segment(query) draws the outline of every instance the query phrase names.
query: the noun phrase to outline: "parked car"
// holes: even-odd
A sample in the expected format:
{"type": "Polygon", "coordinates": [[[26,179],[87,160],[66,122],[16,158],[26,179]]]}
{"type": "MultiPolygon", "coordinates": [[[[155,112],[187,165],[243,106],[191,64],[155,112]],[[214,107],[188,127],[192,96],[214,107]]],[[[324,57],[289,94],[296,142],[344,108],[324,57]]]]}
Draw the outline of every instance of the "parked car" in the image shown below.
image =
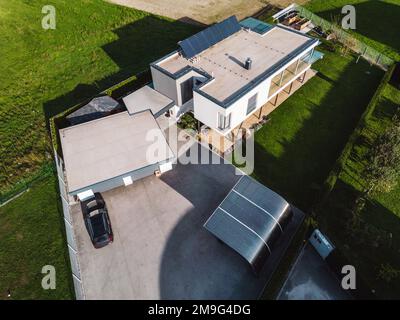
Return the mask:
{"type": "Polygon", "coordinates": [[[109,217],[106,205],[104,200],[100,193],[95,193],[94,196],[81,202],[81,207],[85,224],[91,240],[95,248],[100,248],[105,246],[113,241],[113,234],[109,217]]]}

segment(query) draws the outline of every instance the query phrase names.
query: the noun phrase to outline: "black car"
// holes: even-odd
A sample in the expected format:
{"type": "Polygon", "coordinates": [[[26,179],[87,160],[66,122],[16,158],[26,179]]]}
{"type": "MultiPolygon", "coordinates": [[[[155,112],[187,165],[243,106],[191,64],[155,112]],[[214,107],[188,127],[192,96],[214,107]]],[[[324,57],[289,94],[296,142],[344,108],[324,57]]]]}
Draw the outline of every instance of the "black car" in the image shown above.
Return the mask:
{"type": "Polygon", "coordinates": [[[109,217],[106,205],[100,193],[95,193],[94,196],[81,202],[81,206],[84,220],[87,229],[92,242],[95,248],[100,248],[105,246],[113,241],[113,234],[109,217]]]}

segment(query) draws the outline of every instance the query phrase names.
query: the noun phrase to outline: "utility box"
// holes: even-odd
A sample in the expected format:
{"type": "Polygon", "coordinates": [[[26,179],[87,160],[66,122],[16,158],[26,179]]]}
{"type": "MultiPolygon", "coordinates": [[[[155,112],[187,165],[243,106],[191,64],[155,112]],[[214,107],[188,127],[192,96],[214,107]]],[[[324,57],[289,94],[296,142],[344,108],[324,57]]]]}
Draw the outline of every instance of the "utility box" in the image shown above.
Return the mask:
{"type": "Polygon", "coordinates": [[[324,235],[317,229],[316,228],[309,239],[310,244],[311,243],[318,253],[323,259],[327,259],[326,258],[335,248],[328,238],[324,235]]]}

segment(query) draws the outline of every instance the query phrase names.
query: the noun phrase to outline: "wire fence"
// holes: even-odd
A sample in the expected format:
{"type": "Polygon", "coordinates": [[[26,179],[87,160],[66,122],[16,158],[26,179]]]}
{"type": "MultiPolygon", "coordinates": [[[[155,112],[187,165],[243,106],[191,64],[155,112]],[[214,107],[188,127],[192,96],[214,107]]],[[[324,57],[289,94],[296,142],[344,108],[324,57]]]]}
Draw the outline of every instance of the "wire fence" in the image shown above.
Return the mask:
{"type": "Polygon", "coordinates": [[[4,192],[0,193],[0,206],[2,205],[11,199],[26,191],[36,183],[43,180],[49,176],[54,175],[55,169],[53,163],[47,163],[44,164],[41,168],[32,175],[25,179],[21,180],[10,189],[4,192]]]}
{"type": "Polygon", "coordinates": [[[370,63],[378,66],[387,71],[389,68],[395,61],[389,57],[383,54],[377,50],[367,45],[362,41],[356,38],[349,33],[345,31],[337,24],[326,20],[301,6],[297,5],[297,9],[299,13],[299,15],[309,20],[316,26],[321,27],[324,32],[330,31],[330,32],[334,33],[338,41],[351,50],[358,54],[370,63]]]}

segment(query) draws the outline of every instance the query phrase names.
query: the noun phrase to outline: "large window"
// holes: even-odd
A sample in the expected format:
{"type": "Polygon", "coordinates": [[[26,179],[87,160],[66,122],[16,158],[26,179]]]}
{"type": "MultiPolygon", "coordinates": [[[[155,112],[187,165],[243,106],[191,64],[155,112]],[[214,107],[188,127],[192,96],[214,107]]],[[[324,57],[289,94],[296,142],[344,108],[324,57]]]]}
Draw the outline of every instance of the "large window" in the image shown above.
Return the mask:
{"type": "Polygon", "coordinates": [[[224,130],[230,127],[231,123],[231,114],[226,115],[228,116],[224,116],[224,114],[220,113],[218,113],[218,127],[220,130],[224,130]]]}
{"type": "Polygon", "coordinates": [[[249,98],[248,102],[247,111],[247,115],[253,111],[254,111],[257,105],[257,92],[256,94],[249,98]]]}

